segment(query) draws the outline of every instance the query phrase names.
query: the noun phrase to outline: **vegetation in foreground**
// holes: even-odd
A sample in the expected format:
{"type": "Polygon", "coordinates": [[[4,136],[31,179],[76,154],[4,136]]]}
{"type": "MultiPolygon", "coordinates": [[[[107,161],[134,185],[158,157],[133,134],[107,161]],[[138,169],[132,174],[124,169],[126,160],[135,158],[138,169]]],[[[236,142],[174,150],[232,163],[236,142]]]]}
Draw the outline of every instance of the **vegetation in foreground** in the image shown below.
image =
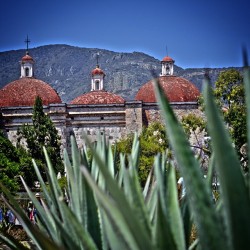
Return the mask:
{"type": "MultiPolygon", "coordinates": [[[[3,198],[16,215],[34,244],[40,249],[188,249],[247,249],[250,245],[250,217],[248,216],[250,209],[249,175],[244,175],[241,169],[241,165],[231,139],[222,119],[222,116],[214,101],[212,91],[209,87],[208,80],[206,80],[204,94],[205,109],[208,122],[208,131],[211,138],[212,155],[210,160],[208,177],[204,179],[198,161],[195,157],[182,128],[157,82],[155,87],[160,107],[163,111],[169,142],[173,150],[187,189],[186,199],[179,204],[177,194],[175,170],[170,159],[163,153],[156,156],[154,160],[154,168],[150,173],[143,189],[141,189],[138,176],[139,150],[140,146],[137,137],[134,138],[132,152],[126,161],[124,154],[120,154],[120,166],[118,170],[111,147],[105,143],[104,136],[100,139],[95,147],[89,146],[91,151],[92,159],[88,158],[87,152],[79,150],[72,137],[72,162],[65,151],[64,160],[67,171],[67,189],[61,191],[54,170],[46,150],[44,149],[48,170],[47,178],[50,186],[49,192],[34,161],[34,167],[43,190],[43,198],[40,203],[22,179],[24,185],[38,212],[39,220],[37,224],[33,225],[5,187],[1,185],[4,194],[3,198]],[[214,170],[218,171],[221,190],[220,201],[214,205],[211,195],[211,177],[214,170]],[[196,228],[198,237],[190,246],[190,234],[193,224],[196,228]]],[[[250,70],[245,68],[244,77],[246,103],[250,104],[250,70]]],[[[13,249],[25,249],[22,245],[10,239],[6,236],[0,235],[1,239],[13,249]]],[[[250,105],[247,105],[247,130],[248,146],[250,141],[250,105]]]]}

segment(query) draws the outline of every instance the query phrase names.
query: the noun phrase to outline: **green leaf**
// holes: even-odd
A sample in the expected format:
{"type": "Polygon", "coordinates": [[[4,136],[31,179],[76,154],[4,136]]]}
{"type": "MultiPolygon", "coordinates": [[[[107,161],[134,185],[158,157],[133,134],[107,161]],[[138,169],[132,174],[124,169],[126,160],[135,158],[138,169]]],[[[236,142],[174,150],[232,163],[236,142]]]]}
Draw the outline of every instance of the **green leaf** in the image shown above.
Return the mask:
{"type": "Polygon", "coordinates": [[[174,151],[174,154],[183,176],[187,192],[187,197],[189,204],[192,209],[194,220],[197,226],[198,233],[202,249],[225,249],[226,244],[224,235],[218,218],[213,207],[207,185],[205,185],[199,166],[198,162],[195,158],[187,140],[185,134],[171,108],[159,83],[160,82],[155,82],[155,89],[160,108],[162,111],[163,117],[165,121],[167,129],[167,133],[172,147],[174,151]]]}
{"type": "MultiPolygon", "coordinates": [[[[63,225],[62,227],[61,221],[56,218],[55,217],[58,228],[61,228],[62,234],[62,238],[65,238],[69,240],[71,238],[75,243],[75,245],[78,245],[78,248],[93,250],[97,249],[96,245],[89,233],[84,227],[78,219],[73,211],[71,211],[61,200],[61,206],[63,211],[65,215],[64,217],[67,218],[68,221],[65,226],[63,225]]],[[[73,247],[69,244],[67,244],[70,249],[75,249],[75,247],[73,247]]]]}
{"type": "Polygon", "coordinates": [[[124,188],[127,192],[126,193],[131,207],[133,211],[135,216],[139,219],[140,223],[141,223],[149,236],[151,234],[150,227],[150,223],[148,219],[148,214],[144,201],[141,187],[138,178],[138,173],[135,168],[134,165],[131,164],[129,168],[130,169],[125,169],[124,174],[125,175],[124,182],[124,188]]]}
{"type": "Polygon", "coordinates": [[[169,173],[167,177],[167,213],[171,231],[173,235],[174,240],[178,250],[186,249],[185,243],[184,230],[183,223],[179,206],[177,190],[176,179],[174,167],[170,166],[172,167],[169,167],[169,173]]]}
{"type": "Polygon", "coordinates": [[[147,200],[147,198],[150,192],[150,185],[152,181],[153,168],[151,168],[145,184],[143,191],[143,195],[145,200],[147,200]]]}
{"type": "Polygon", "coordinates": [[[208,124],[208,129],[211,136],[211,143],[214,154],[216,165],[219,175],[221,191],[222,191],[223,202],[225,207],[225,219],[228,226],[228,236],[233,245],[234,249],[244,249],[245,247],[250,245],[250,219],[249,215],[250,207],[250,203],[248,191],[246,187],[243,175],[241,171],[240,163],[228,133],[225,128],[225,125],[222,120],[221,115],[218,110],[213,99],[212,92],[207,83],[206,82],[204,94],[207,118],[210,122],[208,124]]]}
{"type": "MultiPolygon", "coordinates": [[[[68,157],[67,151],[65,154],[65,166],[67,171],[67,175],[69,186],[68,194],[69,196],[70,207],[78,219],[84,229],[88,231],[97,246],[101,248],[102,243],[101,238],[101,229],[99,217],[98,210],[93,194],[86,182],[80,170],[80,166],[83,164],[88,165],[87,160],[86,151],[81,152],[78,148],[74,137],[71,137],[73,166],[72,167],[68,157]]],[[[67,216],[67,223],[71,223],[67,216]]],[[[72,232],[74,229],[72,227],[72,232]]],[[[75,237],[77,238],[77,234],[75,237]]]]}
{"type": "Polygon", "coordinates": [[[101,190],[93,180],[88,172],[86,168],[82,168],[82,171],[89,184],[94,191],[97,199],[102,208],[109,220],[115,230],[112,232],[116,232],[116,237],[119,237],[123,244],[127,245],[127,249],[151,249],[150,237],[147,235],[145,230],[141,224],[138,219],[134,214],[128,203],[124,194],[120,189],[118,185],[108,172],[108,171],[104,166],[100,166],[104,163],[99,163],[100,169],[106,181],[107,189],[111,196],[111,198],[101,190]]]}
{"type": "Polygon", "coordinates": [[[156,207],[155,216],[153,223],[153,245],[154,245],[156,249],[176,249],[176,247],[173,236],[171,233],[169,222],[167,219],[166,214],[164,211],[162,204],[162,200],[161,200],[159,192],[158,191],[157,196],[155,203],[156,207]]]}
{"type": "MultiPolygon", "coordinates": [[[[250,71],[249,67],[246,66],[248,65],[243,65],[245,66],[244,71],[244,75],[243,79],[245,91],[245,101],[247,104],[247,142],[248,148],[247,152],[248,160],[248,172],[250,172],[250,160],[249,162],[250,156],[250,71]]],[[[248,173],[249,178],[248,181],[249,195],[250,193],[250,174],[248,173]]],[[[247,55],[248,54],[244,55],[247,56],[247,55]]]]}

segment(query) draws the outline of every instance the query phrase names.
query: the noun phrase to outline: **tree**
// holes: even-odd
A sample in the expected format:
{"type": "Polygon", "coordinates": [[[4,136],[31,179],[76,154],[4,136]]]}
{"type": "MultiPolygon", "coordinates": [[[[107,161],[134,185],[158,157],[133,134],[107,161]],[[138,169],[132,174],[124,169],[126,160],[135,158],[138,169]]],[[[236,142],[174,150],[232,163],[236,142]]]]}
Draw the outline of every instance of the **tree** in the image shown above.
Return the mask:
{"type": "MultiPolygon", "coordinates": [[[[36,162],[38,162],[40,167],[44,167],[45,157],[43,151],[43,147],[45,147],[50,157],[52,164],[54,167],[56,172],[63,171],[63,165],[62,160],[60,154],[60,137],[54,125],[48,115],[45,114],[43,110],[42,99],[38,96],[35,101],[33,109],[32,121],[33,125],[24,124],[18,132],[19,136],[19,146],[21,139],[25,139],[27,145],[27,149],[30,154],[32,158],[34,158],[36,162]]],[[[43,169],[43,173],[45,177],[45,172],[43,169]]]]}
{"type": "Polygon", "coordinates": [[[13,192],[17,191],[20,187],[20,181],[19,176],[22,175],[24,179],[29,186],[33,186],[33,181],[32,181],[35,177],[35,173],[30,171],[32,168],[32,163],[31,159],[26,152],[20,151],[11,143],[7,137],[6,138],[1,130],[0,133],[0,182],[4,184],[7,187],[13,192]]]}
{"type": "Polygon", "coordinates": [[[220,73],[218,79],[215,83],[215,87],[214,92],[216,98],[223,111],[223,115],[226,122],[229,128],[229,131],[232,137],[232,139],[235,145],[236,150],[239,152],[242,145],[247,142],[246,119],[246,109],[244,91],[243,78],[240,73],[240,72],[234,69],[231,69],[220,73]]]}
{"type": "MultiPolygon", "coordinates": [[[[32,158],[28,152],[22,147],[17,147],[17,151],[19,158],[20,171],[21,171],[20,175],[23,177],[26,183],[29,187],[34,187],[34,182],[37,181],[37,177],[33,167],[32,158]]],[[[38,163],[37,163],[38,165],[40,164],[38,163]]]]}
{"type": "Polygon", "coordinates": [[[208,162],[209,158],[211,154],[210,147],[209,138],[207,135],[207,126],[206,122],[202,117],[192,113],[183,116],[181,120],[182,126],[189,140],[191,148],[192,148],[194,153],[199,160],[200,160],[200,164],[204,172],[207,172],[208,162]]]}
{"type": "Polygon", "coordinates": [[[0,132],[0,181],[13,192],[13,191],[17,191],[19,187],[18,179],[17,177],[20,173],[20,168],[18,164],[19,160],[19,158],[17,154],[16,149],[12,144],[4,135],[1,130],[0,132]]]}
{"type": "Polygon", "coordinates": [[[191,132],[195,132],[198,128],[200,131],[205,130],[206,126],[206,123],[203,118],[192,113],[189,114],[182,117],[181,121],[183,128],[189,137],[191,132]]]}
{"type": "Polygon", "coordinates": [[[244,104],[245,102],[244,97],[244,93],[243,78],[240,73],[240,72],[234,69],[232,69],[221,72],[216,82],[215,81],[215,86],[214,93],[216,98],[220,101],[223,106],[227,105],[229,109],[234,103],[240,104],[244,104]]]}

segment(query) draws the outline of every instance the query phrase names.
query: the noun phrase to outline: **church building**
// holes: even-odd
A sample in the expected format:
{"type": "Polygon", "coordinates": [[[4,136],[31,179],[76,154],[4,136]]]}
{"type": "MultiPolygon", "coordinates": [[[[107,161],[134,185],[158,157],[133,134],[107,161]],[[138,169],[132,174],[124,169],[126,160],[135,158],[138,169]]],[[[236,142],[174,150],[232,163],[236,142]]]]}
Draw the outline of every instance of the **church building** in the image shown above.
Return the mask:
{"type": "MultiPolygon", "coordinates": [[[[83,132],[88,135],[91,141],[96,141],[98,133],[104,133],[107,139],[112,143],[129,134],[135,132],[140,133],[143,126],[146,126],[152,122],[161,120],[160,111],[158,107],[156,98],[154,94],[153,79],[143,85],[138,91],[134,100],[125,100],[120,96],[110,92],[105,91],[105,73],[100,67],[97,59],[97,64],[91,73],[90,91],[77,97],[69,103],[62,103],[60,97],[54,89],[47,83],[34,77],[35,67],[35,63],[33,59],[29,54],[27,45],[26,55],[23,56],[20,63],[21,69],[20,78],[14,81],[9,83],[0,90],[0,116],[2,121],[1,128],[7,135],[11,142],[15,144],[17,140],[17,129],[24,124],[31,124],[31,120],[34,102],[36,97],[40,96],[43,102],[44,108],[44,112],[48,114],[56,127],[61,137],[62,147],[67,149],[70,147],[69,142],[70,135],[74,135],[77,141],[79,147],[83,147],[83,132]]],[[[176,114],[179,118],[190,113],[200,114],[197,103],[197,99],[200,93],[194,84],[183,78],[174,75],[174,60],[167,55],[161,62],[162,67],[162,71],[158,79],[176,114]]]]}

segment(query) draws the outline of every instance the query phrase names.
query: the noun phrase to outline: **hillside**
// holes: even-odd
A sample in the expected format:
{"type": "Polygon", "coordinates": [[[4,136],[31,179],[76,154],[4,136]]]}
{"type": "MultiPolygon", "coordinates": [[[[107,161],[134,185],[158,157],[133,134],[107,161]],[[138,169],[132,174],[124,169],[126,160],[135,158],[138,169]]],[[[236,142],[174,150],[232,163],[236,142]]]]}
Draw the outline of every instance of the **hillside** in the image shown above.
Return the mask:
{"type": "MultiPolygon", "coordinates": [[[[105,82],[105,90],[119,94],[127,100],[132,100],[140,87],[152,78],[152,69],[158,76],[161,71],[161,66],[160,61],[146,54],[140,52],[126,53],[121,53],[95,48],[82,48],[66,45],[47,45],[28,50],[35,61],[35,77],[49,83],[58,92],[61,97],[63,102],[69,102],[77,96],[83,93],[90,91],[90,84],[91,78],[90,73],[96,65],[96,56],[99,52],[99,64],[101,68],[106,73],[105,82]]],[[[14,50],[0,53],[0,88],[12,81],[20,78],[20,67],[19,63],[21,59],[25,54],[25,50],[14,50]]],[[[192,81],[200,90],[206,69],[201,68],[185,69],[175,66],[174,73],[177,75],[192,81]]],[[[220,72],[225,69],[215,69],[209,69],[209,74],[213,83],[215,82],[220,72]]]]}

